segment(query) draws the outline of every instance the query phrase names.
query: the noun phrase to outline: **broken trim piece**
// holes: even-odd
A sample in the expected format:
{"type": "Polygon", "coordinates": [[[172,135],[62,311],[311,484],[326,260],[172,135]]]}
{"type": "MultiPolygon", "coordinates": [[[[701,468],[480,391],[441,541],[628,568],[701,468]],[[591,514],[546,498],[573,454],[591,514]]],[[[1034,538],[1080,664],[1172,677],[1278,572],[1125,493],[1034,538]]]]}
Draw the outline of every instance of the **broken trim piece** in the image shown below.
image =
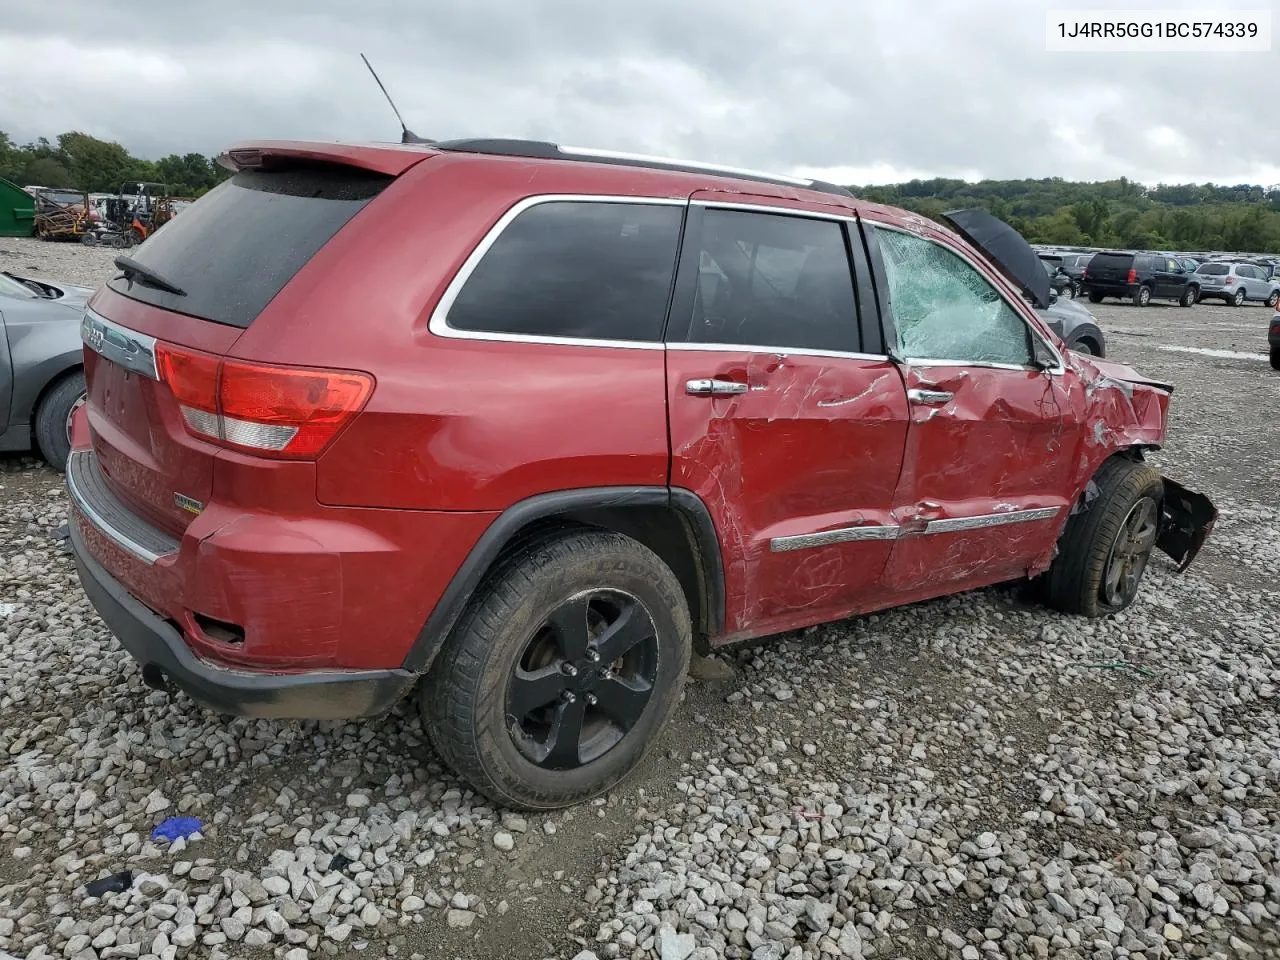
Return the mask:
{"type": "Polygon", "coordinates": [[[934,534],[973,530],[1018,523],[1039,521],[1053,518],[1061,512],[1062,507],[1047,507],[970,517],[935,520],[929,521],[924,531],[925,534],[934,534]]]}
{"type": "MultiPolygon", "coordinates": [[[[770,552],[785,552],[850,542],[896,540],[903,535],[901,525],[864,525],[770,539],[770,552]]],[[[974,530],[1019,523],[1051,519],[1061,513],[1062,507],[1043,507],[974,516],[931,520],[919,531],[919,535],[941,534],[974,530]]]]}
{"type": "Polygon", "coordinates": [[[900,529],[899,525],[867,525],[863,526],[841,528],[815,533],[795,535],[770,539],[770,548],[772,552],[785,552],[856,541],[880,541],[897,539],[900,529]]]}

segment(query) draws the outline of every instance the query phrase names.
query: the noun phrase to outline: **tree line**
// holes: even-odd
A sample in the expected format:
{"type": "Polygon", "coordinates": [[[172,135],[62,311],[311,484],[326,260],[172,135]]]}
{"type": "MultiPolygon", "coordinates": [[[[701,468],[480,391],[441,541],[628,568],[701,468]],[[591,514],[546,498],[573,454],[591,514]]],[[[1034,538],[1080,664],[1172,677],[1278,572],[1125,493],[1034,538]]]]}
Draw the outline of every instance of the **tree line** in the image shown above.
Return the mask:
{"type": "MultiPolygon", "coordinates": [[[[1255,185],[1180,184],[1148,187],[1123,177],[1110,181],[1086,183],[1053,178],[1018,180],[987,180],[976,183],[941,178],[881,186],[851,187],[858,197],[903,207],[938,220],[945,210],[979,206],[1011,224],[1032,243],[1149,249],[1219,250],[1280,253],[1280,187],[1268,189],[1255,185]]],[[[133,156],[124,146],[75,131],[19,145],[0,130],[0,177],[24,185],[67,187],[94,192],[115,192],[126,181],[167,182],[173,195],[198,196],[231,175],[211,158],[198,153],[172,154],[153,161],[133,156]]]]}
{"type": "Polygon", "coordinates": [[[1221,186],[1208,183],[1147,187],[1123,177],[1116,180],[1088,183],[1067,181],[1060,178],[968,182],[951,179],[918,180],[885,186],[851,187],[859,197],[909,209],[939,221],[946,210],[980,207],[1012,225],[1031,242],[1069,246],[1112,247],[1158,250],[1217,250],[1280,254],[1280,187],[1266,188],[1254,185],[1221,186]]]}
{"type": "Polygon", "coordinates": [[[37,185],[58,188],[71,188],[91,192],[116,193],[123,183],[143,181],[167,184],[173,196],[199,196],[231,175],[217,164],[215,159],[198,153],[172,154],[153,161],[133,156],[119,143],[105,141],[80,132],[62,133],[52,142],[44,138],[20,146],[6,133],[0,130],[0,177],[23,186],[37,185]]]}

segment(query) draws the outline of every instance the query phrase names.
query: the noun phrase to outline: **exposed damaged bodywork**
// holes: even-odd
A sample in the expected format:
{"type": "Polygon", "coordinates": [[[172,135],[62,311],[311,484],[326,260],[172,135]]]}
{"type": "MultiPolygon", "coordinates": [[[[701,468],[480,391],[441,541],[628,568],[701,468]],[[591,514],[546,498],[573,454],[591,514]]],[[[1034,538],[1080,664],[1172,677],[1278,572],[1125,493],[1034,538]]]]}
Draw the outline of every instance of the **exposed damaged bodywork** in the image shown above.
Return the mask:
{"type": "Polygon", "coordinates": [[[1156,545],[1177,562],[1179,572],[1183,571],[1191,564],[1214,527],[1219,512],[1205,495],[1189,490],[1171,479],[1163,477],[1164,493],[1162,522],[1156,545]]]}

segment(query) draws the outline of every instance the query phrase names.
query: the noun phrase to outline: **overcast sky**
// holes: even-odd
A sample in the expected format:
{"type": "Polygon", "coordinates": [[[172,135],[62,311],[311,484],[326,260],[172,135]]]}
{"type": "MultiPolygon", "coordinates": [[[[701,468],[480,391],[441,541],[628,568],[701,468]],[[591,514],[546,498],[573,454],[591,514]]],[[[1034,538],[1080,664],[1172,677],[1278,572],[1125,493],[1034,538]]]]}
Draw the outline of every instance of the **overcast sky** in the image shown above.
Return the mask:
{"type": "MultiPolygon", "coordinates": [[[[137,155],[217,151],[238,140],[254,138],[391,139],[399,134],[393,116],[357,56],[367,52],[413,130],[426,137],[519,136],[815,175],[847,183],[882,183],[918,177],[1107,179],[1123,175],[1146,182],[1280,183],[1280,53],[1120,54],[1046,53],[1045,10],[1126,5],[1062,0],[473,0],[6,0],[0,9],[0,128],[20,142],[73,129],[121,142],[137,155]]],[[[1277,0],[1249,0],[1234,7],[1271,8],[1278,29],[1277,0]]],[[[1160,7],[1230,8],[1230,4],[1164,2],[1160,7]]]]}

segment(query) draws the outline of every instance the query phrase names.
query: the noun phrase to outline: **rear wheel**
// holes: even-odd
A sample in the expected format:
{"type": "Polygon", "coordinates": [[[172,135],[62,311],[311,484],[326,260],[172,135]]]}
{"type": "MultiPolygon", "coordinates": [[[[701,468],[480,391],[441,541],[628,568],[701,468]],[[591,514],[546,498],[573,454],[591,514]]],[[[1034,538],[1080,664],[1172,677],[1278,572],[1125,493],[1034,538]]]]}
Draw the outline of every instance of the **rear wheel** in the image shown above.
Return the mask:
{"type": "Polygon", "coordinates": [[[1104,297],[1101,293],[1093,291],[1088,291],[1088,299],[1093,303],[1100,303],[1104,297]]]}
{"type": "Polygon", "coordinates": [[[1157,538],[1163,499],[1163,483],[1159,472],[1146,464],[1114,457],[1101,466],[1094,479],[1098,494],[1088,509],[1069,518],[1059,543],[1059,552],[1047,575],[1047,593],[1049,604],[1067,613],[1096,617],[1120,612],[1133,602],[1157,538]]]}
{"type": "Polygon", "coordinates": [[[1238,307],[1244,304],[1246,298],[1245,289],[1237,289],[1228,302],[1230,306],[1238,307]]]}
{"type": "Polygon", "coordinates": [[[1140,286],[1132,295],[1132,301],[1135,306],[1144,307],[1150,303],[1151,297],[1151,289],[1146,286],[1140,286]]]}
{"type": "Polygon", "coordinates": [[[504,806],[546,810],[572,805],[608,790],[641,761],[677,705],[690,659],[691,629],[686,599],[673,572],[650,549],[620,534],[592,531],[537,541],[510,558],[478,593],[435,661],[420,693],[420,709],[427,733],[443,759],[477,790],[504,806]]]}
{"type": "Polygon", "coordinates": [[[84,402],[86,391],[85,377],[81,370],[68,375],[49,389],[40,402],[35,415],[35,438],[41,454],[54,469],[61,471],[65,469],[70,450],[70,426],[73,415],[84,402]]]}
{"type": "Polygon", "coordinates": [[[1190,307],[1196,303],[1198,298],[1198,290],[1194,287],[1188,286],[1182,294],[1179,300],[1180,307],[1190,307]]]}

